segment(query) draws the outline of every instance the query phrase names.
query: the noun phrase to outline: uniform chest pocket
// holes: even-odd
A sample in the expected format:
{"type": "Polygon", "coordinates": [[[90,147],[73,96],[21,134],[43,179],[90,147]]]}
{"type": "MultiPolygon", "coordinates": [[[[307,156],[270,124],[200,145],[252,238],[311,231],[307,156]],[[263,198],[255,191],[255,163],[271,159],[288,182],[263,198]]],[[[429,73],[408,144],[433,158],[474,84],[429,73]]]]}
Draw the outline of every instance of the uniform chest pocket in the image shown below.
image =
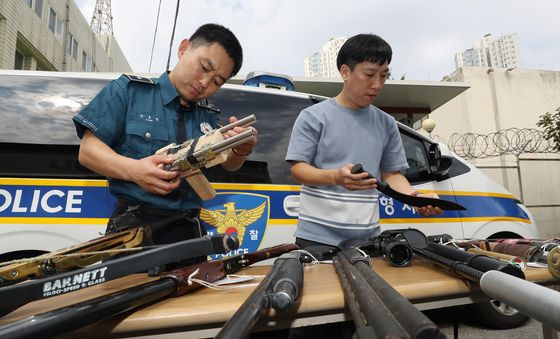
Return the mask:
{"type": "Polygon", "coordinates": [[[165,127],[151,123],[142,121],[132,121],[127,124],[126,129],[126,141],[124,147],[125,155],[135,158],[143,158],[152,155],[161,148],[169,144],[169,135],[168,131],[165,127]]]}

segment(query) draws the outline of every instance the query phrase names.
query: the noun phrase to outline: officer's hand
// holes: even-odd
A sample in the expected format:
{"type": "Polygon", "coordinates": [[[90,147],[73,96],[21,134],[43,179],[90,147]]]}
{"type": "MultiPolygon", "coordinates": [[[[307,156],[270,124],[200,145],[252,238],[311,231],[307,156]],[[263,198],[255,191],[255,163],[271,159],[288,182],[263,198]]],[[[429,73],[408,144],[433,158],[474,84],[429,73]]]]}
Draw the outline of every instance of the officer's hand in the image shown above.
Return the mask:
{"type": "MultiPolygon", "coordinates": [[[[419,207],[415,207],[418,212],[423,216],[426,217],[439,215],[443,213],[443,209],[442,211],[441,208],[428,205],[429,206],[419,207]]],[[[434,193],[422,193],[417,195],[417,196],[430,198],[439,199],[438,195],[434,193]]]]}
{"type": "Polygon", "coordinates": [[[138,160],[134,160],[134,164],[129,170],[132,180],[148,192],[160,195],[165,195],[173,191],[179,187],[180,183],[179,172],[173,171],[168,171],[164,169],[165,165],[171,164],[174,160],[162,155],[154,155],[138,160]]]}
{"type": "MultiPolygon", "coordinates": [[[[242,127],[238,126],[228,131],[223,134],[226,139],[234,136],[244,132],[250,129],[254,130],[253,131],[253,138],[246,142],[242,144],[238,145],[234,147],[235,151],[234,154],[248,155],[252,152],[253,148],[257,143],[258,139],[258,130],[251,126],[249,127],[242,127]]],[[[234,116],[229,117],[229,123],[233,123],[239,120],[234,116]]]]}
{"type": "Polygon", "coordinates": [[[342,167],[337,170],[336,175],[337,176],[335,180],[337,184],[342,186],[349,190],[362,190],[375,189],[377,186],[377,179],[373,178],[366,178],[370,175],[366,172],[356,174],[352,174],[351,171],[353,164],[350,163],[342,167]]]}

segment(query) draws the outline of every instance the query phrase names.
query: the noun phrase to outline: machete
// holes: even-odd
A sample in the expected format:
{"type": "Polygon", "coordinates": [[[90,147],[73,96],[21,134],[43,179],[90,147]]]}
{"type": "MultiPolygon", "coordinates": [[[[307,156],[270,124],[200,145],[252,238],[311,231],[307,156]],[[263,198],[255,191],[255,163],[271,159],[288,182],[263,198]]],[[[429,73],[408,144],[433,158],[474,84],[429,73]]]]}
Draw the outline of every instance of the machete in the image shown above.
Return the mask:
{"type": "MultiPolygon", "coordinates": [[[[418,207],[422,207],[430,205],[434,207],[438,207],[444,210],[466,210],[466,208],[461,205],[447,200],[423,197],[413,196],[404,194],[397,191],[391,188],[387,182],[378,180],[377,185],[377,189],[381,192],[405,204],[418,207]]],[[[363,173],[365,171],[359,162],[352,167],[351,172],[353,174],[363,173]]],[[[366,178],[375,178],[370,175],[366,178]]]]}

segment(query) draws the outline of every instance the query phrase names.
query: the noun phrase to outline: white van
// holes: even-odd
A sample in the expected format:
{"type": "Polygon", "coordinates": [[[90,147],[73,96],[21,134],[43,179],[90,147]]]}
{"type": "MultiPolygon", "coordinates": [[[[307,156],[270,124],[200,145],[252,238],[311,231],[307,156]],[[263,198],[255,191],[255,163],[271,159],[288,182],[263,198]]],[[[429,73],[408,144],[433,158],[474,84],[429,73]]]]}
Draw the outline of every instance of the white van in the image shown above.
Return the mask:
{"type": "MultiPolygon", "coordinates": [[[[0,261],[40,254],[97,237],[104,229],[114,203],[105,179],[81,166],[77,159],[79,143],[71,118],[86,105],[105,84],[120,74],[0,71],[0,178],[0,261]]],[[[293,182],[284,159],[293,123],[301,110],[326,98],[297,92],[226,84],[208,103],[221,110],[219,117],[224,122],[231,114],[240,117],[256,114],[260,142],[240,171],[228,172],[217,166],[205,172],[217,191],[217,198],[207,201],[201,214],[202,220],[208,222],[204,210],[222,213],[233,209],[237,215],[249,211],[259,214],[256,221],[229,230],[223,225],[206,225],[209,232],[235,232],[242,236],[240,248],[235,253],[249,252],[284,242],[292,242],[298,214],[300,186],[293,182]]],[[[414,227],[428,235],[445,233],[457,238],[477,238],[516,237],[539,238],[533,217],[517,198],[449,150],[445,145],[436,143],[400,123],[399,127],[410,168],[404,174],[418,191],[435,192],[442,198],[454,201],[466,207],[467,211],[448,211],[436,218],[422,218],[412,208],[388,197],[380,196],[382,229],[414,227]]]]}

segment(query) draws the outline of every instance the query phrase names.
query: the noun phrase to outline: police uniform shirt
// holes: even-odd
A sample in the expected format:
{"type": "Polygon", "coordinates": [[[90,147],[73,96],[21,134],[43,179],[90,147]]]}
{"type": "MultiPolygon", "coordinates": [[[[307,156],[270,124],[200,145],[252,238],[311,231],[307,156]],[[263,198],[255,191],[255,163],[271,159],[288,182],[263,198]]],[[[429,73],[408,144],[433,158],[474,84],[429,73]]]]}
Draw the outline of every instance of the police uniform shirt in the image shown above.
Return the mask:
{"type": "MultiPolygon", "coordinates": [[[[106,85],[83,110],[73,118],[80,139],[87,128],[98,138],[118,153],[129,158],[140,159],[152,155],[161,148],[172,143],[177,143],[177,127],[179,104],[179,96],[167,73],[163,73],[157,80],[124,75],[106,85]]],[[[202,207],[202,200],[183,179],[179,189],[164,196],[149,193],[133,182],[108,178],[110,191],[115,196],[159,208],[177,210],[185,210],[202,207]]],[[[216,124],[216,114],[210,110],[196,105],[192,111],[183,112],[186,140],[203,136],[202,129],[208,124],[214,128],[216,124]]]]}

